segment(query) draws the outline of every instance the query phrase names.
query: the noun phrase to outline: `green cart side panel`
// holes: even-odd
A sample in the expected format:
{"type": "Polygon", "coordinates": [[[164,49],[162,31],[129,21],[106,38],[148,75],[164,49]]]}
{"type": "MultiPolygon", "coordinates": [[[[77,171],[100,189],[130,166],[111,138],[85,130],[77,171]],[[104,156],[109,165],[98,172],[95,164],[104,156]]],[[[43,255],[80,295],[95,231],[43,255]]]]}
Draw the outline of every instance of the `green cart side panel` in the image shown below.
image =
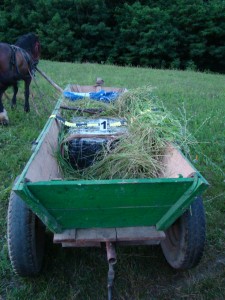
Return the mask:
{"type": "Polygon", "coordinates": [[[122,208],[100,209],[97,211],[92,209],[90,210],[69,210],[58,211],[50,210],[50,212],[54,217],[54,213],[58,222],[62,224],[65,229],[74,228],[104,228],[125,227],[146,226],[155,225],[161,217],[169,208],[163,207],[158,208],[156,207],[127,207],[126,209],[122,208]]]}
{"type": "Polygon", "coordinates": [[[196,195],[201,195],[208,185],[202,177],[202,179],[196,174],[194,178],[193,183],[188,190],[187,189],[184,193],[174,204],[159,221],[156,225],[157,230],[165,230],[171,226],[175,221],[175,220],[183,214],[190,206],[194,199],[196,195]]]}
{"type": "Polygon", "coordinates": [[[20,184],[16,191],[28,205],[52,231],[59,232],[63,229],[101,227],[101,228],[112,227],[151,226],[158,224],[158,228],[167,229],[175,220],[173,216],[178,217],[183,213],[183,209],[188,207],[196,194],[201,193],[206,186],[205,182],[201,178],[196,176],[196,178],[181,178],[171,179],[167,178],[157,179],[120,180],[74,181],[52,181],[20,184]],[[179,205],[175,206],[178,201],[179,205]]]}

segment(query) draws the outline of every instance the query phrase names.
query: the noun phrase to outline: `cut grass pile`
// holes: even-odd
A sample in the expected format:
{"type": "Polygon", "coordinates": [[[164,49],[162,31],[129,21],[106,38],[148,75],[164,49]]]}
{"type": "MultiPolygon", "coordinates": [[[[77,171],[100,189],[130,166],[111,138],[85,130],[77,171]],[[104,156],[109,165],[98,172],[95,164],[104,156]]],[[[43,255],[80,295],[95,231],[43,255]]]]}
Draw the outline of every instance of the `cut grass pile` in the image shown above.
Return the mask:
{"type": "MultiPolygon", "coordinates": [[[[87,98],[73,102],[75,106],[81,109],[97,109],[102,112],[98,114],[98,118],[110,118],[115,117],[121,119],[125,119],[127,123],[127,132],[118,137],[114,147],[110,147],[111,140],[102,148],[101,155],[96,155],[93,164],[81,170],[73,169],[70,163],[68,142],[64,142],[72,132],[65,129],[60,135],[60,139],[59,143],[63,145],[63,157],[57,152],[58,161],[64,175],[64,179],[116,179],[139,178],[153,178],[163,176],[164,169],[163,158],[168,142],[174,143],[187,153],[189,153],[189,144],[195,142],[194,138],[184,128],[179,120],[171,113],[163,107],[163,104],[158,101],[154,94],[153,88],[149,86],[140,88],[132,89],[122,94],[118,99],[107,104],[95,100],[91,100],[87,98]]],[[[71,112],[64,111],[63,116],[68,120],[71,116],[71,112]]],[[[86,116],[86,114],[78,111],[73,116],[86,116]]],[[[93,120],[94,117],[89,116],[89,121],[93,120]]],[[[58,148],[60,153],[61,147],[58,148]]],[[[81,129],[77,129],[77,133],[81,129]]],[[[71,101],[69,105],[71,108],[71,101]]]]}

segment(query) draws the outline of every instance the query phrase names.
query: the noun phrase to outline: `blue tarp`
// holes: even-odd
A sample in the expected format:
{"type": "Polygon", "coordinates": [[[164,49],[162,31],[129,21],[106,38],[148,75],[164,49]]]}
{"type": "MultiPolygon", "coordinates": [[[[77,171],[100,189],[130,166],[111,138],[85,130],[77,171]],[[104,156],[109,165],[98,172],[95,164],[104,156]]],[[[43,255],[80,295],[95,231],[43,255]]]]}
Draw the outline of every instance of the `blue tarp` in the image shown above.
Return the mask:
{"type": "Polygon", "coordinates": [[[84,98],[87,97],[94,100],[101,101],[107,103],[109,103],[115,100],[119,97],[120,93],[112,91],[108,92],[104,91],[106,90],[102,90],[98,92],[86,93],[78,93],[66,91],[64,91],[63,95],[67,98],[73,101],[79,100],[84,98]]]}

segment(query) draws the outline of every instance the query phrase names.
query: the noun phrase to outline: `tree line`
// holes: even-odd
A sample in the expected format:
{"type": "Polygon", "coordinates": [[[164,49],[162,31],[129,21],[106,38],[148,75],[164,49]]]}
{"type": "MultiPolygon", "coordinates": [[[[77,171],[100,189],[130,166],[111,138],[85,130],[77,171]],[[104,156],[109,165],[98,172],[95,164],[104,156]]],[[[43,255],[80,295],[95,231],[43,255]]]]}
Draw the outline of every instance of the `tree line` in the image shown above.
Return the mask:
{"type": "Polygon", "coordinates": [[[87,0],[2,0],[0,6],[0,40],[4,42],[13,43],[19,35],[29,32],[36,32],[40,37],[42,49],[42,58],[53,60],[75,62],[86,62],[109,63],[121,65],[148,66],[146,67],[207,70],[224,73],[225,69],[225,0],[167,0],[124,1],[96,0],[91,1],[87,0]]]}

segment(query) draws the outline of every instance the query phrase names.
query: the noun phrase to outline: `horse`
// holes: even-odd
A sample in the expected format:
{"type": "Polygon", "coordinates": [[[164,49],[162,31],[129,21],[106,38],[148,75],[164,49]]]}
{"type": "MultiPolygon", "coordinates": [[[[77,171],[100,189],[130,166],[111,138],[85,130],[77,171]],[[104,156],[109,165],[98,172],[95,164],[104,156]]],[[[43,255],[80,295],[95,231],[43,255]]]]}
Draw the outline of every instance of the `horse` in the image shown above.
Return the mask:
{"type": "Polygon", "coordinates": [[[16,97],[18,90],[18,81],[23,80],[25,83],[25,95],[24,112],[30,112],[29,97],[29,89],[31,81],[40,57],[40,44],[39,39],[37,35],[33,33],[29,33],[19,37],[16,42],[14,46],[6,43],[0,43],[0,123],[6,125],[9,123],[9,120],[5,109],[2,102],[2,97],[7,88],[11,86],[13,87],[13,95],[11,103],[11,107],[12,109],[16,107],[16,97]]]}

